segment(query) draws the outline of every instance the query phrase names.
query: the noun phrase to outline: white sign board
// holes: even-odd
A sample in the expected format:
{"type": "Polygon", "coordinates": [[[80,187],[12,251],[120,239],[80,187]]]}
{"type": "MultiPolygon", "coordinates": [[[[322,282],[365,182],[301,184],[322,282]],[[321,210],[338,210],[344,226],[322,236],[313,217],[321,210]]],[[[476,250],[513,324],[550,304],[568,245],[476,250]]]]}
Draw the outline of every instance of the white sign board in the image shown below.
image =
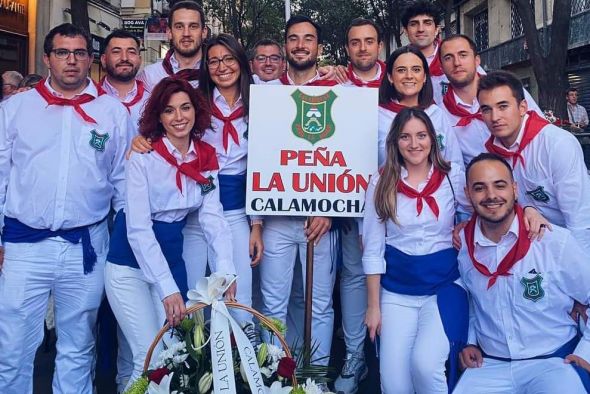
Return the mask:
{"type": "Polygon", "coordinates": [[[248,169],[246,209],[248,215],[269,215],[359,217],[363,215],[365,194],[371,175],[377,171],[378,89],[337,86],[328,87],[262,85],[251,85],[250,97],[248,148],[248,169]]]}

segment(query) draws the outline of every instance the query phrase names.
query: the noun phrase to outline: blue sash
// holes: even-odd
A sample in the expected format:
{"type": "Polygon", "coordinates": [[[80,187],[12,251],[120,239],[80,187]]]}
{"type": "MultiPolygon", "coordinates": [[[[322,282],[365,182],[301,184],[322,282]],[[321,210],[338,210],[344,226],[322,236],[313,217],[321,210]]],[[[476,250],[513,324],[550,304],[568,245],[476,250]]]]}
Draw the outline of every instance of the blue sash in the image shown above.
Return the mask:
{"type": "MultiPolygon", "coordinates": [[[[163,254],[167,261],[172,275],[184,300],[186,301],[188,289],[186,267],[182,257],[183,249],[183,239],[182,230],[186,222],[186,219],[171,223],[154,220],[152,228],[163,254]]],[[[107,260],[112,263],[140,269],[127,237],[126,220],[126,215],[121,209],[115,217],[107,260]]]]}
{"type": "Polygon", "coordinates": [[[246,174],[232,175],[228,175],[218,174],[220,199],[224,211],[240,209],[245,207],[246,189],[246,174]]]}
{"type": "Polygon", "coordinates": [[[21,243],[36,243],[52,237],[60,237],[73,244],[77,244],[81,241],[83,253],[83,262],[84,274],[91,273],[97,260],[97,256],[91,242],[89,227],[98,223],[102,222],[102,220],[96,223],[87,226],[83,226],[70,229],[62,229],[54,231],[47,229],[38,229],[30,227],[14,218],[5,217],[2,238],[2,242],[21,243]]]}
{"type": "Polygon", "coordinates": [[[454,282],[459,276],[457,260],[457,252],[454,248],[447,249],[427,255],[417,256],[408,255],[390,245],[386,245],[385,257],[386,263],[386,273],[381,276],[381,284],[386,290],[400,294],[420,296],[429,295],[437,295],[437,304],[445,333],[449,341],[450,348],[449,355],[449,373],[447,381],[450,394],[459,379],[459,354],[464,347],[467,341],[469,321],[469,305],[466,291],[454,282]]]}
{"type": "MultiPolygon", "coordinates": [[[[552,358],[556,357],[565,359],[565,357],[573,353],[577,345],[581,338],[581,335],[576,335],[570,340],[565,344],[554,352],[550,354],[537,356],[524,359],[513,359],[493,356],[489,355],[482,351],[483,357],[490,358],[496,360],[507,362],[517,361],[534,360],[538,360],[552,358]]],[[[586,391],[590,394],[590,374],[584,369],[573,364],[572,365],[578,374],[581,380],[586,391]]]]}

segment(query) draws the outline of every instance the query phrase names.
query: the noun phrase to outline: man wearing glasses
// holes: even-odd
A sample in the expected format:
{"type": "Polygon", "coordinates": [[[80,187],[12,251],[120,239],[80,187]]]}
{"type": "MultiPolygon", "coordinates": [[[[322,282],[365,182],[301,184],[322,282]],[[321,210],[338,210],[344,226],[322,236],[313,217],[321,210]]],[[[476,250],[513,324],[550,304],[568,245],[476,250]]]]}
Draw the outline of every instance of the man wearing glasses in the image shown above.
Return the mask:
{"type": "Polygon", "coordinates": [[[279,43],[271,39],[261,39],[254,46],[250,62],[252,72],[262,81],[267,82],[279,78],[285,72],[285,61],[283,51],[279,43]]]}
{"type": "Polygon", "coordinates": [[[1,76],[3,84],[2,85],[2,96],[4,100],[5,100],[14,94],[17,93],[19,85],[23,78],[23,77],[19,72],[15,71],[5,71],[1,76]]]}
{"type": "Polygon", "coordinates": [[[0,283],[0,392],[4,394],[32,393],[33,362],[36,350],[43,339],[43,324],[50,290],[54,296],[57,342],[56,368],[53,377],[53,393],[76,393],[91,394],[93,390],[91,371],[95,350],[94,329],[104,287],[104,266],[108,242],[106,218],[112,203],[116,211],[124,205],[124,157],[127,147],[129,113],[117,100],[109,96],[88,77],[91,60],[91,40],[86,32],[71,24],[62,24],[49,31],[44,43],[44,61],[50,72],[50,77],[40,82],[34,89],[18,94],[0,107],[0,210],[5,214],[2,241],[5,248],[0,283]]]}

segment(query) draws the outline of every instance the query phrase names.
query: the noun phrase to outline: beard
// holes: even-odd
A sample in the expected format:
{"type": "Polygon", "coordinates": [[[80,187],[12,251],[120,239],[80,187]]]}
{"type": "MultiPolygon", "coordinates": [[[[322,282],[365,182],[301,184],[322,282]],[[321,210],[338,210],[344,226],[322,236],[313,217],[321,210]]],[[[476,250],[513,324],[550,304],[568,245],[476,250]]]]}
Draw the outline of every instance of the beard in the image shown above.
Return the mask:
{"type": "Polygon", "coordinates": [[[451,76],[447,76],[448,79],[451,85],[458,88],[462,88],[470,85],[474,81],[475,77],[475,72],[471,73],[468,73],[464,78],[460,79],[456,79],[451,76]]]}
{"type": "MultiPolygon", "coordinates": [[[[371,70],[375,66],[377,62],[377,58],[373,58],[375,59],[364,60],[354,61],[351,60],[351,62],[355,68],[363,72],[366,72],[371,70]]],[[[384,71],[383,69],[382,72],[384,71]]]]}
{"type": "Polygon", "coordinates": [[[316,66],[317,60],[317,54],[316,52],[316,56],[312,56],[308,59],[299,61],[294,58],[290,53],[287,53],[286,56],[289,66],[296,70],[301,71],[307,70],[316,66]]]}
{"type": "Polygon", "coordinates": [[[197,45],[196,43],[194,48],[184,49],[178,48],[173,42],[172,45],[175,53],[179,54],[183,57],[188,58],[194,57],[201,49],[201,45],[197,45]]]}
{"type": "Polygon", "coordinates": [[[501,223],[504,221],[514,212],[515,198],[513,198],[509,201],[502,199],[486,200],[481,202],[477,205],[474,208],[479,217],[483,220],[490,223],[497,224],[501,223]],[[507,204],[505,208],[505,212],[499,216],[494,216],[483,213],[484,209],[480,205],[487,203],[494,203],[494,202],[507,204]]]}
{"type": "Polygon", "coordinates": [[[139,70],[139,66],[134,66],[129,63],[121,63],[123,64],[127,64],[131,66],[131,70],[127,71],[119,72],[117,69],[116,64],[115,66],[108,64],[106,66],[106,70],[109,77],[118,81],[125,82],[129,82],[135,78],[139,70]]]}

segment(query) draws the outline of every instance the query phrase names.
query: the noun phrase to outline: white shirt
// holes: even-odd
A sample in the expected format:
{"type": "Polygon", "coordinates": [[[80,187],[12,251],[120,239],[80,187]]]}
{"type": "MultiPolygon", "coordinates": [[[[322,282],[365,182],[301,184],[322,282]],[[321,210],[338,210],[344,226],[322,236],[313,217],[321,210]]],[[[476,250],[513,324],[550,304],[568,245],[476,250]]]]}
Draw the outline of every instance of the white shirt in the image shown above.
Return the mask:
{"type": "MultiPolygon", "coordinates": [[[[586,305],[590,302],[590,265],[585,254],[568,230],[555,226],[552,231],[545,234],[542,240],[532,242],[527,255],[512,267],[510,276],[500,276],[492,287],[487,288],[489,278],[477,271],[469,257],[463,232],[461,249],[458,257],[461,276],[471,296],[473,309],[470,318],[469,343],[479,345],[485,353],[498,357],[520,359],[549,354],[555,351],[576,335],[576,324],[569,315],[575,299],[586,305]],[[540,286],[545,295],[531,299],[525,298],[525,294],[530,294],[522,280],[533,281],[538,274],[542,277],[540,286]]],[[[516,216],[509,230],[497,244],[486,238],[481,231],[479,219],[476,223],[474,235],[475,248],[474,253],[476,259],[493,273],[501,261],[516,242],[518,231],[518,220],[516,216]]],[[[574,353],[590,361],[590,331],[586,330],[584,335],[574,353]]]]}
{"type": "MultiPolygon", "coordinates": [[[[170,223],[184,219],[190,212],[198,210],[198,219],[213,253],[213,261],[219,273],[235,274],[232,257],[231,234],[228,224],[223,215],[223,209],[219,200],[219,187],[215,172],[207,171],[201,174],[206,177],[213,176],[215,188],[203,196],[200,184],[181,173],[182,194],[176,184],[176,169],[157,153],[148,154],[133,153],[128,162],[126,170],[127,189],[126,194],[126,219],[128,239],[138,263],[148,281],[155,285],[161,299],[179,291],[152,228],[153,220],[161,221],[170,223]]],[[[181,153],[164,137],[163,142],[179,164],[195,160],[197,156],[192,142],[183,160],[181,153]]]]}
{"type": "MultiPolygon", "coordinates": [[[[145,85],[146,92],[150,93],[157,84],[164,78],[169,76],[163,67],[162,60],[158,62],[145,66],[141,72],[137,75],[137,79],[143,81],[145,85]]],[[[178,62],[174,54],[170,57],[170,62],[172,66],[173,72],[176,73],[181,70],[178,62]]],[[[196,88],[200,85],[198,80],[193,81],[189,81],[194,88],[196,88]]],[[[201,61],[200,58],[192,68],[196,69],[200,69],[201,61]]]]}
{"type": "MultiPolygon", "coordinates": [[[[228,175],[236,175],[246,173],[247,164],[248,142],[247,137],[248,125],[246,116],[237,119],[232,122],[238,134],[239,140],[239,145],[235,144],[233,138],[229,134],[227,153],[223,145],[223,126],[224,122],[213,116],[211,118],[211,127],[206,130],[202,140],[215,147],[219,164],[219,174],[228,175]]],[[[230,108],[226,100],[220,93],[218,89],[214,87],[213,96],[213,100],[224,116],[228,116],[233,112],[242,106],[242,101],[241,96],[236,102],[233,108],[230,108]]]]}
{"type": "MultiPolygon", "coordinates": [[[[375,193],[378,181],[380,177],[379,173],[372,176],[366,195],[362,235],[364,245],[362,259],[365,275],[386,273],[386,263],[384,257],[386,245],[390,245],[409,255],[424,255],[434,253],[445,249],[452,248],[452,232],[454,227],[455,203],[456,200],[460,210],[470,212],[471,208],[464,194],[465,179],[463,170],[453,165],[448,177],[445,177],[440,187],[432,195],[435,199],[439,208],[438,220],[428,205],[424,200],[422,212],[417,216],[417,199],[411,198],[401,193],[396,194],[398,225],[389,219],[385,222],[380,221],[375,208],[375,193]]],[[[427,180],[418,185],[417,191],[422,191],[428,182],[433,172],[432,166],[427,180]]],[[[407,182],[408,171],[402,167],[401,180],[410,186],[407,182]]]]}
{"type": "MultiPolygon", "coordinates": [[[[461,168],[464,168],[463,159],[459,143],[456,136],[451,129],[448,120],[441,109],[437,105],[433,104],[425,110],[432,122],[436,132],[439,148],[441,148],[441,153],[444,159],[455,164],[461,168]]],[[[378,113],[379,113],[378,126],[378,161],[380,168],[386,160],[386,140],[397,113],[391,111],[379,106],[378,113]]]]}
{"type": "MultiPolygon", "coordinates": [[[[556,126],[549,124],[527,145],[521,154],[525,163],[524,168],[519,159],[514,169],[514,177],[517,183],[519,201],[523,206],[532,205],[550,222],[569,229],[584,249],[590,252],[590,180],[584,160],[582,149],[576,138],[568,132],[556,126]],[[544,197],[548,197],[548,201],[544,201],[544,197]]],[[[516,151],[522,139],[525,125],[529,115],[525,115],[517,141],[507,150],[516,151]]],[[[494,138],[494,144],[506,149],[498,140],[494,138]]],[[[512,165],[512,159],[508,163],[512,165]]]]}
{"type": "MultiPolygon", "coordinates": [[[[145,90],[142,97],[138,102],[131,106],[130,106],[128,111],[130,115],[131,121],[133,128],[130,133],[133,135],[137,135],[139,131],[139,119],[143,110],[145,104],[149,97],[149,93],[145,90]]],[[[120,98],[118,90],[110,83],[109,84],[108,78],[104,78],[102,85],[102,87],[108,95],[115,98],[119,100],[123,103],[128,103],[132,101],[136,96],[138,92],[137,82],[134,82],[134,86],[132,90],[130,90],[124,98],[120,98]]]]}
{"type": "MultiPolygon", "coordinates": [[[[28,226],[39,229],[68,229],[91,224],[104,219],[111,208],[111,200],[115,210],[122,209],[124,202],[124,169],[125,155],[130,137],[128,133],[129,115],[124,106],[108,95],[97,96],[97,89],[91,80],[81,94],[89,94],[97,98],[80,106],[97,124],[85,122],[72,106],[48,105],[35,89],[20,93],[0,107],[0,206],[5,215],[19,220],[28,226]],[[104,150],[97,149],[89,143],[94,139],[104,140],[104,150]]],[[[46,81],[45,85],[53,95],[59,95],[46,81]]]]}
{"type": "MultiPolygon", "coordinates": [[[[359,79],[365,82],[370,82],[380,80],[382,75],[382,74],[386,71],[382,69],[381,65],[378,61],[376,64],[377,65],[377,69],[376,73],[371,79],[365,80],[364,80],[360,77],[353,71],[354,75],[359,79]]],[[[347,80],[347,81],[340,85],[345,86],[350,86],[354,87],[357,86],[351,80],[347,80]]]]}
{"type": "MultiPolygon", "coordinates": [[[[444,111],[450,125],[455,134],[460,146],[463,155],[464,165],[467,166],[473,158],[483,152],[486,152],[485,143],[489,138],[491,134],[484,122],[473,118],[469,124],[462,127],[456,125],[460,118],[450,113],[444,104],[439,107],[444,111]]],[[[479,111],[479,104],[476,98],[472,103],[467,103],[462,100],[454,93],[455,98],[457,105],[465,109],[470,113],[473,114],[479,111]]],[[[530,94],[525,89],[524,94],[529,110],[533,110],[543,117],[544,115],[530,94]]]]}

